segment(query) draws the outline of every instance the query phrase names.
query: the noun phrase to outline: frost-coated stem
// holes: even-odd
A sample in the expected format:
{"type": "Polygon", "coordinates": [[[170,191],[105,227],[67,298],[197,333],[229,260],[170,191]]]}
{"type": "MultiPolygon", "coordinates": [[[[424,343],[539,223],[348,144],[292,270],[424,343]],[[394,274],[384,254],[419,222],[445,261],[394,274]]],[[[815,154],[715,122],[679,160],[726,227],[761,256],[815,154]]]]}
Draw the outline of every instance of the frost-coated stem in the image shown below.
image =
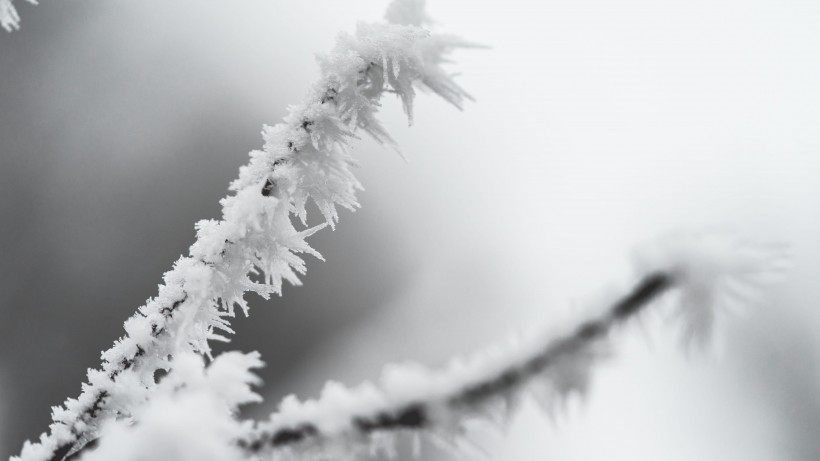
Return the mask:
{"type": "MultiPolygon", "coordinates": [[[[602,315],[579,324],[564,336],[560,336],[538,347],[525,347],[511,351],[499,369],[486,360],[475,361],[465,369],[457,365],[435,375],[431,374],[424,386],[415,385],[415,392],[425,388],[430,394],[414,398],[392,397],[382,390],[382,405],[374,404],[376,388],[366,388],[370,398],[363,398],[359,408],[351,407],[348,414],[340,414],[336,408],[324,412],[320,405],[332,406],[338,398],[331,394],[343,392],[338,389],[318,401],[313,409],[300,408],[286,402],[281,413],[273,415],[270,423],[261,424],[248,438],[238,441],[241,447],[251,453],[274,452],[292,447],[308,446],[312,443],[344,439],[346,443],[365,440],[374,433],[408,430],[434,432],[440,430],[449,431],[466,415],[481,414],[490,402],[506,400],[537,377],[543,377],[549,370],[577,361],[584,364],[586,355],[619,324],[637,315],[649,304],[674,286],[676,280],[670,274],[659,272],[647,276],[602,315]],[[321,420],[306,419],[298,422],[280,423],[281,420],[299,420],[291,414],[301,411],[321,416],[321,420]],[[326,432],[329,421],[337,427],[326,432]],[[456,376],[471,376],[461,383],[456,376]]],[[[552,377],[567,379],[568,375],[560,373],[552,377]]],[[[564,384],[584,385],[580,382],[564,384]]]]}
{"type": "Polygon", "coordinates": [[[782,250],[749,245],[728,236],[708,234],[670,236],[646,247],[636,255],[636,283],[619,295],[609,295],[599,314],[572,322],[559,328],[520,338],[509,344],[474,355],[467,361],[455,360],[441,371],[429,371],[418,366],[396,365],[386,369],[379,384],[365,383],[350,390],[330,382],[318,399],[301,403],[289,396],[267,422],[260,423],[236,442],[247,455],[268,454],[277,459],[352,459],[351,454],[384,450],[390,453],[394,450],[394,434],[405,432],[427,437],[444,447],[457,449],[465,444],[464,431],[466,422],[476,419],[504,422],[521,395],[531,395],[549,414],[557,410],[571,393],[586,393],[591,374],[599,361],[612,355],[609,339],[619,326],[638,317],[650,304],[668,296],[673,311],[682,322],[685,342],[707,338],[716,319],[724,308],[751,301],[761,285],[779,274],[787,265],[786,254],[782,250]]]}
{"type": "MultiPolygon", "coordinates": [[[[356,192],[361,186],[349,168],[355,163],[347,150],[360,129],[384,144],[393,142],[376,117],[382,95],[388,91],[397,95],[411,121],[415,87],[427,88],[459,108],[468,96],[442,67],[449,51],[470,45],[452,36],[433,35],[420,27],[422,1],[406,0],[407,12],[393,11],[390,18],[395,24],[359,24],[355,35],[341,34],[333,51],[319,60],[321,75],[302,104],[292,107],[283,123],[263,128],[264,150],[250,152],[250,161],[229,188],[235,193],[221,200],[222,220],[204,220],[197,224],[197,238],[186,257],[181,257],[164,277],[158,296],[150,300],[125,322],[126,335],[102,354],[102,368],[88,371],[88,380],[77,399],[68,399],[62,407],[54,407],[50,433],[42,434],[38,443],[26,442],[18,461],[60,460],[97,437],[100,425],[108,419],[133,419],[133,409],[149,401],[156,387],[155,372],[170,369],[173,357],[190,352],[210,354],[209,340],[227,340],[222,333],[233,333],[228,323],[238,305],[247,316],[248,306],[243,294],[252,291],[266,298],[281,293],[283,280],[299,285],[298,275],[305,273],[305,262],[299,255],[305,253],[322,258],[304,239],[327,225],[334,226],[338,220],[337,205],[351,210],[358,207],[356,192]],[[298,216],[304,225],[308,200],[315,202],[327,223],[301,231],[295,228],[290,215],[298,216]]],[[[16,24],[16,15],[9,0],[0,0],[0,18],[5,26],[16,24]]]]}

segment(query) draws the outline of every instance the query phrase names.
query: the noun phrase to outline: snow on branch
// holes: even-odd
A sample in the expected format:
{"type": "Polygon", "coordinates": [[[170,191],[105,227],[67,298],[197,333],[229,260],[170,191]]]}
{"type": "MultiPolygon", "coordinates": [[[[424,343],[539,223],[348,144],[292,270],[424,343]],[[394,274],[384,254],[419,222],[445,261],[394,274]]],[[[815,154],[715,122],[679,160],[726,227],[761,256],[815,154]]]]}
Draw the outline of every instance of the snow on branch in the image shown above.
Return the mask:
{"type": "MultiPolygon", "coordinates": [[[[443,68],[446,54],[469,44],[449,36],[434,35],[414,25],[390,24],[360,24],[354,34],[341,34],[333,51],[320,58],[320,77],[301,104],[291,107],[283,123],[263,128],[264,148],[250,153],[250,163],[240,168],[239,177],[229,187],[234,193],[221,200],[222,220],[203,220],[196,225],[197,237],[187,256],[181,257],[165,275],[157,296],[147,301],[125,324],[126,335],[102,354],[102,367],[91,371],[79,397],[54,408],[50,433],[43,434],[37,443],[26,442],[18,461],[60,460],[96,438],[102,422],[112,419],[132,420],[134,407],[146,403],[156,389],[155,372],[172,368],[171,358],[191,352],[210,354],[209,340],[224,340],[232,332],[229,322],[237,306],[248,315],[244,293],[253,292],[265,297],[281,293],[283,280],[297,286],[306,266],[301,255],[322,256],[308,245],[306,238],[327,225],[335,226],[339,218],[337,208],[357,209],[356,191],[362,187],[349,168],[355,163],[348,150],[360,130],[387,145],[394,143],[376,117],[382,95],[388,92],[397,94],[410,121],[416,87],[428,89],[458,107],[469,97],[443,68]],[[290,214],[298,216],[304,225],[308,200],[315,202],[327,224],[297,231],[290,214]]],[[[9,0],[0,0],[0,13],[5,25],[16,24],[16,16],[9,0]]],[[[401,2],[416,5],[406,11],[418,15],[421,1],[401,2]]]]}
{"type": "Polygon", "coordinates": [[[442,371],[434,372],[415,365],[393,366],[386,368],[380,384],[364,383],[350,390],[330,381],[319,399],[300,403],[292,395],[281,403],[280,410],[237,442],[248,456],[272,455],[274,459],[354,459],[357,453],[395,452],[395,434],[408,433],[428,438],[439,446],[457,451],[469,445],[464,436],[467,422],[477,419],[504,424],[522,396],[531,395],[547,413],[554,413],[571,393],[585,394],[595,363],[611,355],[610,333],[621,325],[637,317],[652,303],[662,298],[671,298],[672,309],[682,317],[684,331],[706,338],[710,333],[711,319],[730,303],[751,302],[763,284],[777,277],[788,260],[782,250],[749,245],[727,236],[707,234],[669,237],[641,252],[637,259],[637,283],[617,297],[597,315],[546,331],[519,338],[466,360],[455,359],[442,371]]]}
{"type": "MultiPolygon", "coordinates": [[[[19,15],[13,4],[13,0],[0,0],[0,25],[8,32],[19,29],[20,19],[19,15]]],[[[37,4],[37,0],[27,0],[33,4],[37,4]]]]}
{"type": "Polygon", "coordinates": [[[261,397],[251,390],[251,385],[258,384],[260,379],[250,370],[263,366],[258,353],[243,354],[236,352],[227,352],[218,356],[207,368],[202,357],[191,353],[181,354],[172,361],[173,369],[160,383],[155,390],[150,405],[133,409],[139,424],[130,424],[124,421],[111,421],[102,428],[99,447],[85,450],[80,458],[84,461],[116,461],[134,460],[171,461],[240,460],[244,455],[233,441],[250,427],[250,423],[240,424],[232,415],[240,405],[261,401],[261,397]]]}

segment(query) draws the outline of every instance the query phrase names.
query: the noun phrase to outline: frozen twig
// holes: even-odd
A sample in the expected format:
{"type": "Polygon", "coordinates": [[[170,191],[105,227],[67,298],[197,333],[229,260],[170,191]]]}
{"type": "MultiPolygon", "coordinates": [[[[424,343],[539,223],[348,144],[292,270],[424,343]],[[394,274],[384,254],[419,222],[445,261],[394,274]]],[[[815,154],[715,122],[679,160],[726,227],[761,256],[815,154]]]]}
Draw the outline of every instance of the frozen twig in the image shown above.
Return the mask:
{"type": "MultiPolygon", "coordinates": [[[[361,186],[349,168],[355,163],[347,150],[360,129],[382,143],[393,142],[376,117],[382,95],[389,90],[398,95],[408,117],[412,119],[412,106],[416,87],[428,88],[459,108],[467,95],[441,67],[448,53],[467,44],[450,36],[435,35],[414,25],[386,24],[359,24],[355,35],[341,34],[333,51],[320,59],[321,76],[302,103],[291,108],[283,123],[263,129],[264,149],[250,153],[250,160],[230,187],[234,194],[222,199],[222,219],[201,221],[197,225],[197,238],[188,255],[180,258],[165,276],[157,297],[149,300],[125,324],[126,335],[102,354],[102,368],[88,371],[88,380],[77,399],[68,399],[63,406],[54,408],[50,433],[43,434],[37,443],[26,442],[18,461],[59,460],[96,438],[102,421],[133,418],[132,409],[148,401],[156,387],[155,372],[171,368],[171,358],[192,351],[210,355],[209,340],[225,340],[225,334],[233,333],[228,323],[237,305],[247,315],[246,292],[254,292],[264,297],[281,293],[283,280],[299,285],[298,275],[305,273],[305,263],[300,254],[320,255],[304,240],[326,224],[298,231],[291,220],[291,213],[299,216],[304,224],[308,199],[314,201],[331,228],[338,222],[337,205],[351,210],[358,207],[356,192],[361,186]]],[[[9,0],[0,0],[2,18],[17,18],[9,0]]],[[[423,5],[419,1],[411,1],[410,13],[423,5]]]]}
{"type": "Polygon", "coordinates": [[[319,399],[301,403],[291,396],[281,403],[280,410],[238,442],[249,455],[268,454],[277,459],[332,459],[380,449],[393,452],[395,434],[410,432],[456,450],[465,444],[463,423],[473,419],[506,420],[519,397],[526,394],[533,396],[547,412],[554,412],[572,392],[585,393],[591,373],[599,360],[612,354],[609,343],[610,333],[622,324],[636,318],[651,304],[668,294],[676,311],[684,318],[682,328],[689,334],[695,332],[705,339],[711,331],[709,318],[713,318],[730,302],[749,302],[762,284],[779,274],[786,260],[785,255],[777,249],[745,244],[730,237],[715,234],[678,235],[644,248],[637,258],[637,282],[599,314],[562,327],[556,332],[533,335],[476,356],[467,361],[455,360],[444,371],[434,372],[415,366],[393,366],[386,371],[379,385],[366,383],[349,390],[336,383],[329,383],[319,399]],[[747,289],[742,295],[735,289],[742,285],[747,289]]]}

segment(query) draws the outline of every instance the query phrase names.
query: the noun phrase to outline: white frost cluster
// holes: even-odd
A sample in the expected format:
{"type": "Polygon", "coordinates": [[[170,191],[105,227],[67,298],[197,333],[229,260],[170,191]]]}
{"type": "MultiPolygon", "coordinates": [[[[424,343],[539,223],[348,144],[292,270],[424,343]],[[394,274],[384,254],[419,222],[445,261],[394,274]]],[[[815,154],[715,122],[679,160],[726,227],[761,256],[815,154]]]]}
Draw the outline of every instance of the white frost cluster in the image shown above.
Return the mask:
{"type": "Polygon", "coordinates": [[[636,268],[641,272],[668,270],[678,281],[679,288],[673,314],[682,318],[683,339],[687,346],[704,346],[712,336],[713,327],[722,314],[752,303],[760,294],[761,287],[781,277],[790,264],[790,257],[785,247],[778,245],[763,246],[744,241],[730,234],[715,232],[678,232],[667,235],[655,242],[639,248],[635,255],[636,268]]]}
{"type": "MultiPolygon", "coordinates": [[[[10,32],[19,29],[20,18],[18,13],[13,4],[13,0],[0,0],[0,24],[5,30],[10,32]]],[[[37,0],[27,0],[33,4],[37,4],[37,0]]]]}
{"type": "Polygon", "coordinates": [[[177,461],[242,460],[242,452],[233,441],[247,430],[233,415],[240,405],[261,401],[261,397],[251,390],[250,386],[259,383],[259,378],[250,371],[263,365],[257,353],[245,354],[230,352],[221,354],[206,368],[201,355],[183,354],[173,360],[171,372],[163,379],[154,392],[150,404],[144,407],[136,406],[132,411],[134,417],[128,420],[110,421],[102,428],[99,447],[82,455],[82,461],[109,461],[172,460],[177,461]]]}
{"type": "MultiPolygon", "coordinates": [[[[334,50],[320,58],[321,78],[310,89],[304,102],[291,108],[283,123],[263,129],[264,148],[250,153],[250,160],[230,187],[234,194],[222,199],[222,219],[201,221],[196,225],[197,238],[188,255],[180,258],[165,275],[157,296],[149,300],[125,324],[126,335],[102,354],[102,368],[90,371],[80,396],[54,408],[50,433],[42,435],[38,443],[25,443],[19,461],[47,461],[60,450],[75,449],[96,438],[103,420],[132,418],[134,408],[156,392],[155,372],[172,368],[171,359],[190,352],[210,354],[210,340],[224,340],[232,331],[228,323],[237,305],[247,315],[246,292],[253,292],[265,297],[281,293],[283,281],[299,285],[299,275],[305,273],[304,253],[322,258],[305,240],[325,225],[302,230],[295,228],[291,215],[306,219],[306,203],[312,199],[329,225],[334,227],[339,218],[337,208],[357,208],[356,190],[362,188],[350,169],[354,162],[349,153],[349,144],[361,130],[383,143],[393,142],[376,117],[382,95],[387,92],[397,94],[410,118],[416,86],[429,89],[458,107],[467,95],[442,67],[445,54],[465,44],[458,39],[437,36],[414,25],[386,24],[360,24],[355,34],[341,34],[334,50]]],[[[6,15],[12,10],[9,0],[0,0],[6,15]]]]}

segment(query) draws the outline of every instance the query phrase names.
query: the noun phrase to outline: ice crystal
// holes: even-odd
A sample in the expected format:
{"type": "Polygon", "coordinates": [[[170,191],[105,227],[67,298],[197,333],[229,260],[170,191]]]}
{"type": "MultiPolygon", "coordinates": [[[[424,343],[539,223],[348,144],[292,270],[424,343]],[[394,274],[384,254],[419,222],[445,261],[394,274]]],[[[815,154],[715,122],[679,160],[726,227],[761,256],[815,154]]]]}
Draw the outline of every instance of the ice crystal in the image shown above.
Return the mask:
{"type": "Polygon", "coordinates": [[[641,247],[636,253],[636,264],[640,272],[665,267],[669,268],[679,282],[678,298],[674,314],[682,318],[683,342],[689,346],[704,346],[712,336],[715,323],[725,313],[754,302],[766,284],[780,277],[789,265],[790,258],[786,248],[780,245],[759,245],[744,241],[730,234],[715,232],[676,232],[665,236],[654,243],[641,247]]]}

